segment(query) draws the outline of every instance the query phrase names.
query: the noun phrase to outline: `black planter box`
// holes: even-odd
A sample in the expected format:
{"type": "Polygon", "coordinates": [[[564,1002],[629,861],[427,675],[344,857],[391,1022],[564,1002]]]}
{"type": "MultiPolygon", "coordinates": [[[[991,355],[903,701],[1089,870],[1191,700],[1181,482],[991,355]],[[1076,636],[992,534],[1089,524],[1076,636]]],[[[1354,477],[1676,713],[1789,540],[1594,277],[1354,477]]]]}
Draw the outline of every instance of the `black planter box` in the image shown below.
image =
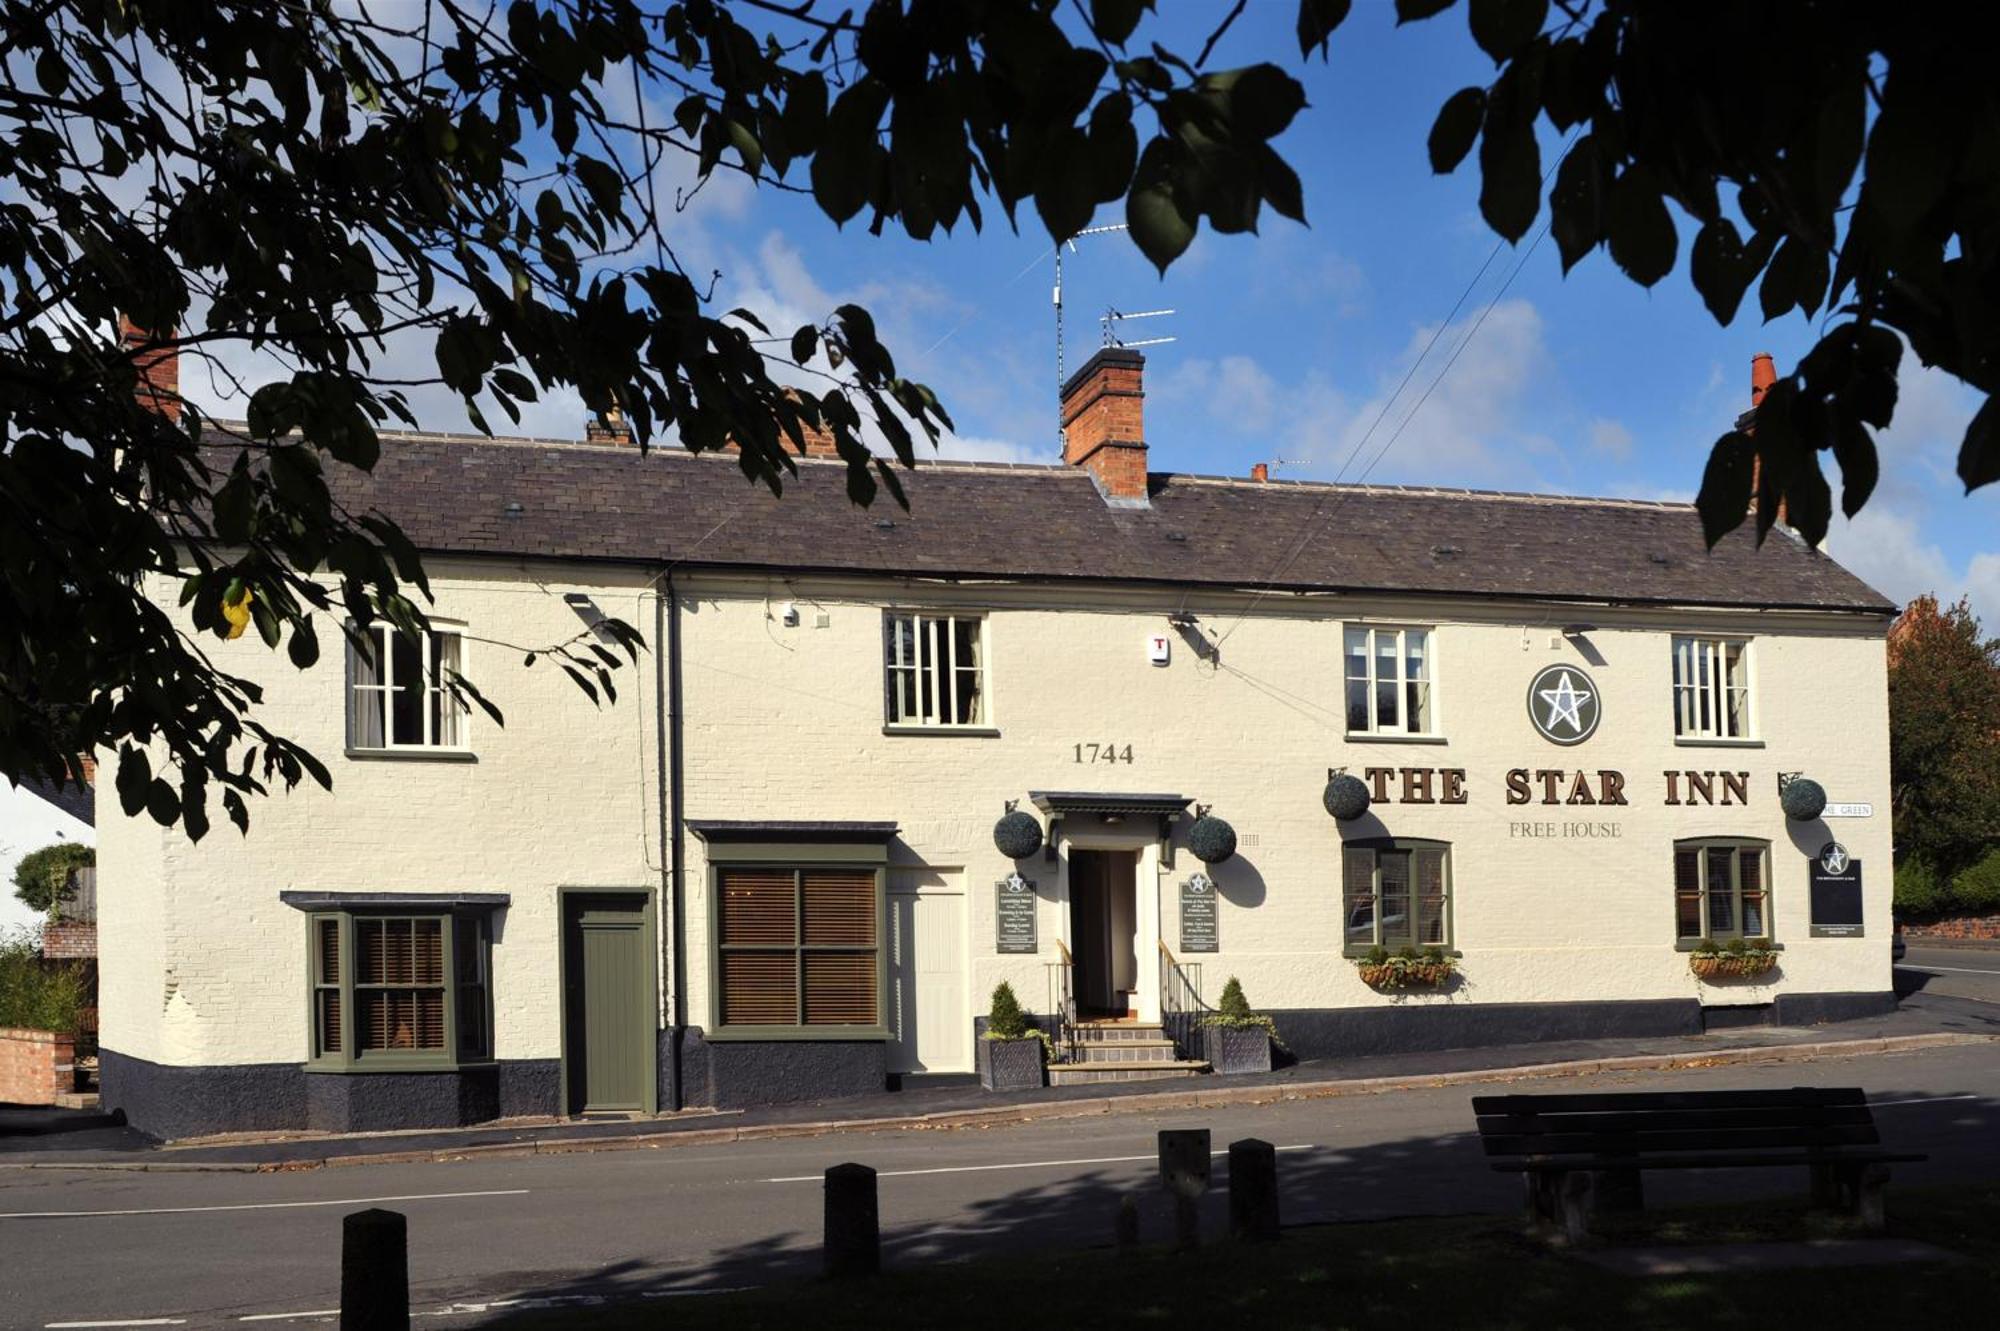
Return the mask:
{"type": "Polygon", "coordinates": [[[1044,1085],[1044,1045],[1041,1039],[1032,1037],[1018,1040],[993,1040],[982,1037],[976,1040],[978,1069],[981,1086],[988,1090],[1007,1091],[1038,1089],[1044,1085]]]}
{"type": "Polygon", "coordinates": [[[1220,1074],[1239,1074],[1268,1072],[1272,1071],[1272,1055],[1271,1040],[1267,1031],[1260,1027],[1232,1027],[1208,1026],[1203,1028],[1205,1055],[1214,1072],[1220,1074]]]}

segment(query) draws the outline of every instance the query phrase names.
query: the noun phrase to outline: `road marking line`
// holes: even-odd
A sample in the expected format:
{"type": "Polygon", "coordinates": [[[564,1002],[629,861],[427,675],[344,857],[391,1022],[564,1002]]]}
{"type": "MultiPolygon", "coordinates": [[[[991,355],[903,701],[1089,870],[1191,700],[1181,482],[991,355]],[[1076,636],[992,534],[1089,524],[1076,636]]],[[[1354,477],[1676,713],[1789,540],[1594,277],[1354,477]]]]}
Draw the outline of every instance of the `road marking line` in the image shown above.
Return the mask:
{"type": "Polygon", "coordinates": [[[311,1310],[285,1313],[242,1315],[235,1319],[242,1322],[255,1322],[289,1320],[312,1317],[338,1316],[340,1311],[337,1307],[333,1309],[311,1310]]]}
{"type": "Polygon", "coordinates": [[[1919,1097],[1885,1101],[1869,1101],[1869,1107],[1874,1108],[1903,1105],[1972,1100],[1980,1099],[1980,1095],[1968,1093],[1933,1097],[1919,1097]]]}
{"type": "MultiPolygon", "coordinates": [[[[877,1172],[879,1178],[983,1172],[1148,1161],[1157,1160],[1157,1152],[1148,1154],[1084,1159],[1050,1160],[998,1164],[884,1171],[877,1172]]],[[[763,1183],[820,1182],[824,1174],[764,1178],[763,1183]]],[[[1312,1143],[1274,1147],[1277,1152],[1292,1152],[1319,1149],[1312,1143]]],[[[1211,1156],[1225,1156],[1227,1151],[1219,1149],[1211,1152],[1211,1156]]]]}
{"type": "Polygon", "coordinates": [[[1983,974],[2000,976],[2000,970],[1981,968],[1953,967],[1903,962],[1895,964],[1895,969],[1913,970],[1923,972],[1983,974]]]}
{"type": "Polygon", "coordinates": [[[186,1318],[152,1318],[144,1319],[78,1321],[51,1322],[44,1326],[52,1331],[63,1328],[111,1328],[180,1325],[186,1325],[186,1318]]]}
{"type": "MultiPolygon", "coordinates": [[[[325,1207],[380,1203],[527,1195],[529,1189],[512,1189],[322,1200],[179,1207],[74,1211],[0,1212],[0,1219],[33,1218],[77,1218],[175,1214],[325,1207]]],[[[59,1325],[80,1326],[174,1324],[170,1322],[129,1322],[125,1323],[72,1323],[59,1325]]]]}

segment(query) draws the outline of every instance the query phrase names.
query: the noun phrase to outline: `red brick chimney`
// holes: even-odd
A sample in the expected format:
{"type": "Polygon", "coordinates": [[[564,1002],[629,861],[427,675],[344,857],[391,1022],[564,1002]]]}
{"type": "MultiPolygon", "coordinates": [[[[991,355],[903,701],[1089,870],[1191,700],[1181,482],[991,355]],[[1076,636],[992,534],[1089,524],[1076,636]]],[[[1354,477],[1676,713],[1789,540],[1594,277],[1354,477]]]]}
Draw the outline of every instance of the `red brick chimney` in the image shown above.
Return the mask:
{"type": "Polygon", "coordinates": [[[1107,501],[1143,505],[1148,500],[1147,455],[1143,424],[1143,356],[1136,350],[1113,347],[1101,349],[1061,387],[1061,422],[1064,434],[1064,462],[1088,469],[1107,501]]]}
{"type": "Polygon", "coordinates": [[[1251,471],[1251,479],[1256,482],[1264,482],[1268,481],[1269,468],[1267,463],[1260,462],[1253,464],[1251,471]]]}
{"type": "Polygon", "coordinates": [[[600,445],[630,445],[634,443],[634,435],[621,410],[612,407],[601,421],[594,413],[586,419],[585,443],[600,445]]]}
{"type": "MultiPolygon", "coordinates": [[[[1771,353],[1760,353],[1753,354],[1751,384],[1752,411],[1746,414],[1750,423],[1744,427],[1747,434],[1755,435],[1754,414],[1769,390],[1777,381],[1774,360],[1771,353]]],[[[1754,517],[1757,495],[1761,480],[1761,461],[1753,454],[1753,470],[1751,490],[1750,511],[1754,517]]],[[[1788,525],[1786,508],[1781,498],[1776,519],[1777,525],[1788,525]]]]}
{"type": "Polygon", "coordinates": [[[178,422],[182,411],[178,389],[178,353],[175,347],[148,347],[155,342],[154,335],[133,323],[129,317],[121,314],[117,323],[121,345],[133,354],[137,376],[134,393],[142,404],[178,422]]]}
{"type": "MultiPolygon", "coordinates": [[[[826,428],[816,428],[802,419],[800,427],[804,445],[803,449],[795,446],[790,436],[780,427],[778,431],[778,440],[784,451],[794,456],[825,458],[838,458],[839,454],[833,430],[826,428]]],[[[735,453],[740,446],[733,440],[725,444],[722,451],[735,453]]]]}

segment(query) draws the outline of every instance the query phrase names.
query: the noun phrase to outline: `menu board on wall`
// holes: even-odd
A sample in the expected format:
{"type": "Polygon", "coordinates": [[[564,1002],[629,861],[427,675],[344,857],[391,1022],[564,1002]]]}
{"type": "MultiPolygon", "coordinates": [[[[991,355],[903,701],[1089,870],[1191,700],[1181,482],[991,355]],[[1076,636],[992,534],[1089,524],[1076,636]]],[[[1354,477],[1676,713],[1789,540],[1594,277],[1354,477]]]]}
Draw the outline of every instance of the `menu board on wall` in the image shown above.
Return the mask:
{"type": "Polygon", "coordinates": [[[1218,951],[1217,895],[1213,884],[1203,875],[1182,881],[1180,888],[1180,951],[1184,953],[1212,953],[1218,951]]]}
{"type": "Polygon", "coordinates": [[[1863,935],[1862,882],[1861,860],[1849,857],[1845,849],[1836,842],[1829,842],[1812,862],[1810,870],[1810,937],[1859,937],[1863,935]]]}
{"type": "Polygon", "coordinates": [[[1003,954],[1035,954],[1038,950],[1036,915],[1037,899],[1034,882],[1015,876],[996,882],[996,951],[1003,954]]]}

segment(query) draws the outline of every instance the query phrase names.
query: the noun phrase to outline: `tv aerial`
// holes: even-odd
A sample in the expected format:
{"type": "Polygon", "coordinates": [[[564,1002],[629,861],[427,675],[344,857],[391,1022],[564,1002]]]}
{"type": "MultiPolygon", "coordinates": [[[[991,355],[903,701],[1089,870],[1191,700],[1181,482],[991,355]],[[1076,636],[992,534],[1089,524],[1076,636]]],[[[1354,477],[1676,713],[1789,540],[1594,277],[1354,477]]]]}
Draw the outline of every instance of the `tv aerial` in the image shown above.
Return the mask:
{"type": "MultiPolygon", "coordinates": [[[[1065,247],[1072,253],[1080,253],[1077,241],[1085,238],[1128,231],[1125,223],[1117,223],[1087,228],[1055,247],[1055,280],[1052,295],[1055,320],[1055,375],[1058,394],[1058,444],[1064,440],[1061,422],[1061,394],[1066,378],[1063,274],[1065,247]]],[[[1158,318],[1173,315],[1172,309],[1131,312],[1123,312],[1108,306],[1105,314],[1100,317],[1102,347],[1134,348],[1168,343],[1177,339],[1166,335],[1128,340],[1120,334],[1120,327],[1129,320],[1158,318]]]]}

